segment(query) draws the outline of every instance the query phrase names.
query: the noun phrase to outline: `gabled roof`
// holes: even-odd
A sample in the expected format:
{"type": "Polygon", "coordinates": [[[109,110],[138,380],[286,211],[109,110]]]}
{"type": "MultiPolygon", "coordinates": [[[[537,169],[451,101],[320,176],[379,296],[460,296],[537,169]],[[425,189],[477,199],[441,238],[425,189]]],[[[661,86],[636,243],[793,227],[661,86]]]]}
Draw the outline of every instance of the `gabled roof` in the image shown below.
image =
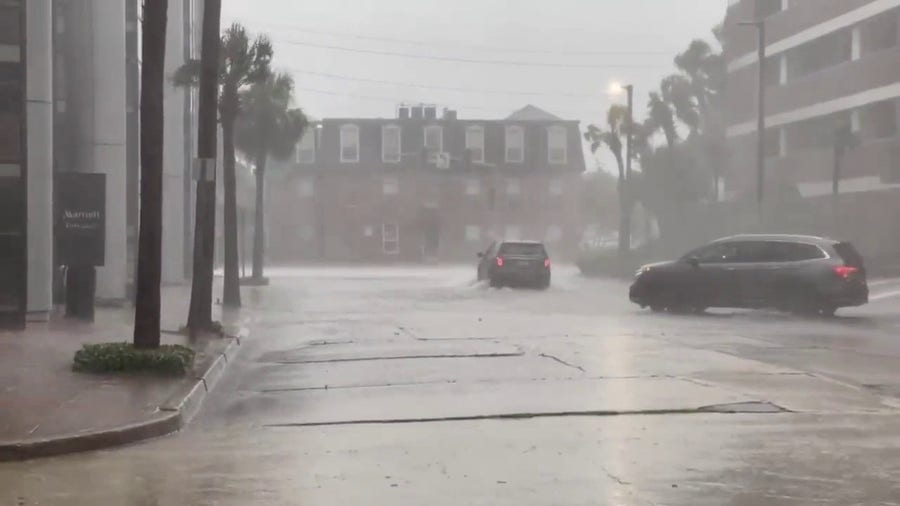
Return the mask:
{"type": "Polygon", "coordinates": [[[559,117],[548,112],[533,105],[530,104],[514,112],[507,117],[508,120],[525,121],[563,121],[559,117]]]}

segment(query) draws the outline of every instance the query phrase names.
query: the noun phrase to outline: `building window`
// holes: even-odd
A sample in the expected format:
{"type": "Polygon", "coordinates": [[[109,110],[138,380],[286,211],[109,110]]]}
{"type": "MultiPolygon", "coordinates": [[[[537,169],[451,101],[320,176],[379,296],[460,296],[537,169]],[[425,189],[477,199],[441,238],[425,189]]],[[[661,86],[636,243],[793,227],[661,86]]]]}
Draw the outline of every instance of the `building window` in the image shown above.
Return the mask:
{"type": "Polygon", "coordinates": [[[442,127],[437,125],[430,125],[424,128],[424,148],[430,153],[438,153],[443,151],[443,144],[442,127]]]}
{"type": "Polygon", "coordinates": [[[399,254],[399,226],[395,223],[386,223],[382,225],[383,252],[384,254],[393,255],[399,254]]]}
{"type": "Polygon", "coordinates": [[[511,178],[507,180],[506,190],[506,194],[510,196],[517,196],[521,194],[521,188],[520,181],[517,179],[511,178]]]}
{"type": "Polygon", "coordinates": [[[302,225],[299,227],[298,234],[299,238],[303,241],[310,241],[314,239],[315,232],[311,225],[302,225]]]}
{"type": "Polygon", "coordinates": [[[549,182],[549,192],[551,196],[557,197],[563,195],[563,188],[562,183],[559,179],[554,179],[549,182]]]}
{"type": "Polygon", "coordinates": [[[874,139],[883,139],[893,137],[897,134],[897,115],[896,102],[890,100],[871,104],[863,108],[860,113],[860,120],[863,138],[874,139]]]}
{"type": "Polygon", "coordinates": [[[858,36],[859,52],[865,54],[892,48],[898,45],[898,23],[900,19],[896,10],[891,10],[874,17],[860,25],[857,29],[858,36]]]}
{"type": "Polygon", "coordinates": [[[307,178],[300,181],[300,196],[307,198],[314,196],[314,183],[311,179],[307,178]]]}
{"type": "Polygon", "coordinates": [[[552,225],[547,228],[545,239],[547,243],[556,243],[560,242],[562,238],[563,232],[561,227],[557,225],[552,225]]]}
{"type": "Polygon", "coordinates": [[[567,164],[567,133],[565,128],[561,126],[553,126],[548,129],[548,161],[552,164],[567,164]]]}
{"type": "Polygon", "coordinates": [[[484,129],[480,126],[471,126],[466,129],[465,146],[469,153],[471,161],[481,163],[485,162],[484,151],[484,129]]]}
{"type": "Polygon", "coordinates": [[[370,238],[374,236],[374,229],[371,225],[367,225],[363,227],[363,233],[364,237],[370,238]]]}
{"type": "Polygon", "coordinates": [[[524,160],[524,131],[522,127],[518,126],[509,126],[506,128],[505,143],[505,160],[509,163],[522,163],[524,160]]]}
{"type": "Polygon", "coordinates": [[[472,196],[476,196],[480,194],[481,188],[480,180],[476,178],[467,178],[465,182],[465,191],[466,195],[472,196]]]}
{"type": "Polygon", "coordinates": [[[399,192],[399,182],[398,178],[391,176],[387,176],[382,179],[383,187],[383,195],[397,195],[399,192]]]}
{"type": "Polygon", "coordinates": [[[359,128],[355,125],[343,125],[340,129],[340,148],[341,146],[340,161],[343,163],[359,163],[359,128]]]}
{"type": "Polygon", "coordinates": [[[315,138],[316,134],[314,129],[307,129],[300,141],[297,148],[296,159],[297,163],[302,164],[311,164],[315,162],[315,138]]]}
{"type": "Polygon", "coordinates": [[[401,160],[401,130],[399,126],[395,125],[387,125],[382,127],[382,161],[385,163],[399,163],[401,160]]]}
{"type": "Polygon", "coordinates": [[[466,241],[471,242],[475,242],[480,241],[481,237],[481,230],[479,226],[475,225],[467,225],[465,228],[465,237],[466,241]]]}
{"type": "Polygon", "coordinates": [[[507,240],[521,240],[522,231],[520,226],[513,225],[509,225],[505,227],[504,238],[507,240]]]}

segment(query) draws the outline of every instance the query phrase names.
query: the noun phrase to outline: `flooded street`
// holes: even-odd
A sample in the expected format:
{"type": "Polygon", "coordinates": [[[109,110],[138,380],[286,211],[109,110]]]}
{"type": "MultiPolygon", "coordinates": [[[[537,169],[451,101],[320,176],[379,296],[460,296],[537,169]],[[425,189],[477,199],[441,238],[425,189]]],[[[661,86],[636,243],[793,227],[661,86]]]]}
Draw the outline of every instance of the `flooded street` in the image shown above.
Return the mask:
{"type": "Polygon", "coordinates": [[[873,283],[873,304],[862,309],[842,311],[837,319],[806,319],[769,312],[719,312],[687,316],[651,314],[627,303],[627,283],[581,278],[573,269],[558,267],[549,291],[493,289],[474,281],[474,268],[271,270],[272,286],[244,291],[251,335],[191,426],[175,435],[122,449],[0,465],[0,505],[154,505],[336,504],[543,505],[899,504],[900,500],[900,344],[895,337],[900,326],[892,294],[900,285],[873,283]]]}

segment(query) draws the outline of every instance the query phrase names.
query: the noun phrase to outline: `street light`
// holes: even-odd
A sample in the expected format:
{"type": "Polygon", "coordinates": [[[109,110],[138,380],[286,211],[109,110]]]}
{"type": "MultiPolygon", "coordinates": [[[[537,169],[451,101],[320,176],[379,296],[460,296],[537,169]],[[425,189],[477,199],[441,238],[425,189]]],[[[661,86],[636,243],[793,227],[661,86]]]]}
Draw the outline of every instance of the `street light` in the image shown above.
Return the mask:
{"type": "Polygon", "coordinates": [[[764,173],[765,141],[765,55],[766,38],[765,25],[763,20],[753,21],[738,22],[738,26],[751,26],[756,28],[758,32],[757,54],[758,64],[758,95],[757,128],[757,191],[758,219],[762,224],[763,215],[764,173]]]}

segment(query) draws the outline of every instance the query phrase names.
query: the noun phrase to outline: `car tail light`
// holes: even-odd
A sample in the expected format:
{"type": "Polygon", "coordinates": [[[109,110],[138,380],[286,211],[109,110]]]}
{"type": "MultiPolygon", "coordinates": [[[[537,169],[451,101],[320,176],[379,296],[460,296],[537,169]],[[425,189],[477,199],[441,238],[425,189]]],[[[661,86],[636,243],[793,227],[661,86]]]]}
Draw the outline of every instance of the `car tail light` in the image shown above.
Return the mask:
{"type": "Polygon", "coordinates": [[[550,259],[548,258],[544,260],[544,266],[545,268],[549,268],[551,264],[550,259]]]}
{"type": "Polygon", "coordinates": [[[837,266],[833,268],[834,273],[839,277],[846,280],[852,275],[859,271],[859,269],[855,267],[843,265],[844,266],[837,266]]]}
{"type": "Polygon", "coordinates": [[[504,260],[503,258],[498,256],[496,259],[496,263],[498,267],[502,267],[504,264],[504,260]]]}

